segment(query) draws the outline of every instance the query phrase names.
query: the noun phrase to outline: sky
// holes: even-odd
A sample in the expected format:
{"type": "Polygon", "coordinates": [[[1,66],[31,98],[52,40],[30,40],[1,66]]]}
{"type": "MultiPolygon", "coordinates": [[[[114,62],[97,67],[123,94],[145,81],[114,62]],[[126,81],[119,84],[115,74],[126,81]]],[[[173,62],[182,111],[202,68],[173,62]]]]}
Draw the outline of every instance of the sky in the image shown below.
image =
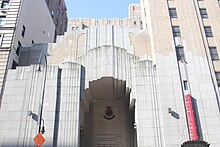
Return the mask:
{"type": "Polygon", "coordinates": [[[68,18],[70,19],[73,18],[114,18],[126,18],[128,15],[128,5],[132,3],[138,3],[141,1],[139,0],[65,0],[67,7],[68,18]]]}

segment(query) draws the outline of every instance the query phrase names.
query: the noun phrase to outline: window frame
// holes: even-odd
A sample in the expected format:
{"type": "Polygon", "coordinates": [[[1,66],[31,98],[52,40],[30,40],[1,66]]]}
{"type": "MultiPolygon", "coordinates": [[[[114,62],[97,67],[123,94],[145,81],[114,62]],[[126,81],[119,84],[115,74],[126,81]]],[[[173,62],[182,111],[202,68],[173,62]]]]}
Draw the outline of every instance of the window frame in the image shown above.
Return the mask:
{"type": "Polygon", "coordinates": [[[204,29],[206,37],[213,37],[214,36],[213,33],[211,26],[204,26],[204,29]]]}
{"type": "Polygon", "coordinates": [[[169,8],[169,12],[170,18],[178,18],[176,8],[169,8]]]}
{"type": "Polygon", "coordinates": [[[218,61],[219,59],[219,55],[217,47],[213,46],[212,46],[208,48],[210,49],[209,50],[212,61],[218,61]]]}
{"type": "Polygon", "coordinates": [[[180,27],[178,26],[172,26],[172,32],[174,37],[181,37],[180,27]]]}
{"type": "Polygon", "coordinates": [[[208,18],[208,13],[206,8],[200,8],[200,12],[201,18],[206,19],[208,18]]]}
{"type": "Polygon", "coordinates": [[[220,72],[215,72],[217,84],[218,84],[218,87],[220,87],[220,72]]]}
{"type": "Polygon", "coordinates": [[[176,46],[176,53],[177,59],[178,61],[182,60],[186,60],[185,59],[184,47],[182,46],[176,46]]]}

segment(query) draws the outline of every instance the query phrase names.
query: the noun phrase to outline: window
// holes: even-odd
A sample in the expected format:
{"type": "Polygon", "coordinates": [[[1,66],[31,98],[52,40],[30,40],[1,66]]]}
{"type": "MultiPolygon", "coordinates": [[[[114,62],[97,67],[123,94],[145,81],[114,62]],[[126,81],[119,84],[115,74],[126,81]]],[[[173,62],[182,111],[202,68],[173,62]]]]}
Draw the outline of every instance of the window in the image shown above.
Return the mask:
{"type": "Polygon", "coordinates": [[[54,38],[54,42],[56,42],[56,40],[57,32],[55,30],[54,38]]]}
{"type": "Polygon", "coordinates": [[[2,8],[8,8],[9,6],[9,1],[3,1],[1,7],[2,8]]]}
{"type": "Polygon", "coordinates": [[[57,9],[57,16],[59,16],[60,11],[61,10],[57,9]]]}
{"type": "Polygon", "coordinates": [[[61,0],[58,0],[58,5],[62,4],[61,3],[61,0]]]}
{"type": "Polygon", "coordinates": [[[62,17],[64,14],[64,10],[62,8],[62,17]]]}
{"type": "Polygon", "coordinates": [[[33,39],[32,42],[33,45],[35,43],[33,39]]]}
{"type": "Polygon", "coordinates": [[[180,29],[179,26],[173,26],[172,28],[174,38],[175,37],[181,37],[180,29]]]}
{"type": "Polygon", "coordinates": [[[135,26],[137,24],[135,20],[134,23],[135,26]]]}
{"type": "Polygon", "coordinates": [[[98,26],[99,25],[99,21],[96,21],[96,25],[98,26]]]}
{"type": "Polygon", "coordinates": [[[220,86],[220,72],[216,72],[215,75],[216,73],[216,78],[218,85],[219,88],[220,86]]]}
{"type": "Polygon", "coordinates": [[[56,26],[58,26],[58,20],[56,20],[56,26]]]}
{"type": "Polygon", "coordinates": [[[53,19],[54,16],[54,11],[52,9],[51,15],[53,19]]]}
{"type": "Polygon", "coordinates": [[[12,67],[12,69],[16,69],[17,65],[18,66],[17,62],[13,60],[12,67]]]}
{"type": "Polygon", "coordinates": [[[50,4],[50,0],[46,0],[47,5],[49,5],[50,4]]]}
{"type": "Polygon", "coordinates": [[[184,51],[182,46],[177,46],[176,49],[177,60],[180,61],[181,60],[185,60],[185,56],[184,51]]]}
{"type": "Polygon", "coordinates": [[[140,21],[140,26],[142,30],[143,28],[143,23],[144,22],[140,21]]]}
{"type": "Polygon", "coordinates": [[[20,50],[22,46],[21,45],[20,41],[18,41],[17,50],[16,49],[16,53],[19,57],[20,50]]]}
{"type": "Polygon", "coordinates": [[[135,10],[135,6],[133,6],[133,10],[135,10]]]}
{"type": "Polygon", "coordinates": [[[184,90],[188,90],[188,83],[185,79],[183,82],[184,90]]]}
{"type": "Polygon", "coordinates": [[[171,18],[177,18],[177,15],[176,8],[169,8],[170,19],[171,18]]]}
{"type": "Polygon", "coordinates": [[[200,11],[201,18],[208,18],[208,16],[207,12],[205,8],[201,8],[200,11]]]}
{"type": "Polygon", "coordinates": [[[2,44],[2,42],[4,34],[0,34],[0,47],[2,44]]]}
{"type": "Polygon", "coordinates": [[[219,58],[218,51],[216,47],[209,47],[211,58],[213,61],[218,60],[219,60],[219,58]]]}
{"type": "Polygon", "coordinates": [[[0,16],[0,26],[4,26],[5,22],[5,20],[6,16],[0,16]]]}
{"type": "Polygon", "coordinates": [[[206,36],[207,37],[213,37],[213,35],[212,31],[211,26],[205,26],[204,28],[206,36]]]}
{"type": "Polygon", "coordinates": [[[21,32],[22,37],[24,37],[26,29],[26,28],[23,24],[22,34],[21,32]]]}
{"type": "Polygon", "coordinates": [[[146,16],[146,8],[144,8],[144,16],[146,16]]]}
{"type": "Polygon", "coordinates": [[[111,20],[107,20],[107,24],[111,24],[111,20]]]}

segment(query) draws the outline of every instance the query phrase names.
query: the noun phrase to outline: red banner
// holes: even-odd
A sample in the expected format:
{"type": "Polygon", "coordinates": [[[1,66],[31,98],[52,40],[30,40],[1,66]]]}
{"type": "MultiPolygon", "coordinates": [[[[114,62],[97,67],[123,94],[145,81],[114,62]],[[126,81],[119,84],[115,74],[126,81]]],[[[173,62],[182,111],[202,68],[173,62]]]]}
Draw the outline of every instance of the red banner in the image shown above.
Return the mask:
{"type": "Polygon", "coordinates": [[[195,119],[193,107],[191,96],[190,94],[189,94],[185,96],[185,102],[187,114],[188,126],[189,126],[190,136],[191,140],[198,140],[198,136],[197,131],[195,119]]]}

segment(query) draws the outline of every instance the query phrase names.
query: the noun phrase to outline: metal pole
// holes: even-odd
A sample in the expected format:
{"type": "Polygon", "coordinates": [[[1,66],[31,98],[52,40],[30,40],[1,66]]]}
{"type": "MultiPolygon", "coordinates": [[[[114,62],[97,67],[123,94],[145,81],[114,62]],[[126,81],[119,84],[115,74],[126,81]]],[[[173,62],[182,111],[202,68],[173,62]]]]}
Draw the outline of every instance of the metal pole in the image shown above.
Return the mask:
{"type": "Polygon", "coordinates": [[[43,90],[42,97],[39,110],[38,118],[38,122],[39,126],[38,133],[42,132],[41,131],[41,123],[42,119],[43,105],[44,101],[45,89],[46,84],[47,72],[47,58],[45,54],[43,52],[40,56],[38,64],[39,64],[39,69],[37,70],[41,71],[40,66],[43,55],[45,59],[45,72],[43,86],[43,90]]]}

